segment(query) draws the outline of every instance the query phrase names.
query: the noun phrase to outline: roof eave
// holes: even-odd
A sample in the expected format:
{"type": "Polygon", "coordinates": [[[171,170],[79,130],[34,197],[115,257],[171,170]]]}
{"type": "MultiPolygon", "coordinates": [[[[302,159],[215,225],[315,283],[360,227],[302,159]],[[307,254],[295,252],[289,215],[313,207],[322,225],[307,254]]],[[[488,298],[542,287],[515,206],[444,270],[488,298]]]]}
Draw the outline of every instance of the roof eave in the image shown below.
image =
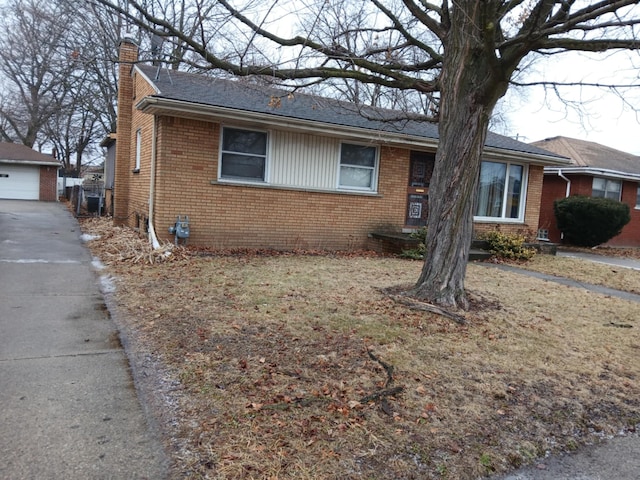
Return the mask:
{"type": "Polygon", "coordinates": [[[592,176],[599,176],[608,178],[635,181],[640,182],[640,174],[637,174],[593,167],[545,167],[544,172],[550,174],[556,174],[560,171],[564,174],[580,174],[592,176]]]}
{"type": "MultiPolygon", "coordinates": [[[[319,134],[330,136],[338,135],[343,138],[364,139],[384,144],[410,146],[429,149],[437,149],[438,139],[371,129],[326,123],[322,122],[242,110],[227,107],[215,106],[155,96],[145,96],[134,106],[143,113],[155,115],[174,115],[189,118],[225,121],[232,117],[234,122],[279,128],[306,133],[319,134]]],[[[517,160],[540,165],[569,165],[571,160],[553,155],[537,154],[495,147],[485,147],[483,157],[488,159],[505,160],[517,160]]]]}
{"type": "Polygon", "coordinates": [[[201,119],[205,118],[223,121],[233,117],[233,122],[281,128],[305,133],[322,134],[329,136],[339,136],[345,138],[364,139],[387,144],[400,144],[436,148],[438,140],[432,138],[420,137],[399,133],[320,122],[316,121],[255,112],[226,107],[215,106],[153,96],[146,96],[135,107],[144,113],[156,115],[163,115],[170,114],[190,118],[201,119]]]}
{"type": "Polygon", "coordinates": [[[0,163],[7,164],[31,165],[45,166],[49,166],[59,168],[62,166],[60,164],[54,161],[49,161],[27,160],[5,159],[0,159],[0,163]]]}
{"type": "Polygon", "coordinates": [[[567,158],[557,156],[518,151],[489,146],[485,146],[484,150],[483,157],[487,159],[505,160],[516,157],[520,160],[524,160],[531,164],[541,165],[547,168],[547,166],[562,166],[571,164],[571,160],[567,158]]]}

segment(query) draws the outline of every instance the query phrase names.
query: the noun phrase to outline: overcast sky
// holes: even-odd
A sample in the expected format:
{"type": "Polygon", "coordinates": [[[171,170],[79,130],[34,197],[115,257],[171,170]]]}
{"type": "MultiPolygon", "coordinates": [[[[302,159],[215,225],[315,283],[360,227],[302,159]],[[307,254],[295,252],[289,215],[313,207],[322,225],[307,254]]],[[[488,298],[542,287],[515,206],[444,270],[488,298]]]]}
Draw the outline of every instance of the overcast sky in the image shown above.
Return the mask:
{"type": "Polygon", "coordinates": [[[591,141],[640,156],[640,115],[632,110],[632,106],[640,110],[640,54],[625,52],[606,56],[605,60],[592,60],[588,54],[571,54],[536,63],[529,74],[524,75],[524,80],[583,80],[596,83],[621,83],[637,85],[634,89],[628,89],[624,94],[624,101],[616,95],[598,88],[580,87],[563,87],[560,92],[567,98],[579,103],[580,112],[575,108],[566,108],[550,89],[546,91],[541,87],[529,87],[524,91],[514,90],[507,94],[503,108],[508,120],[507,134],[528,143],[556,136],[564,136],[591,141]]]}

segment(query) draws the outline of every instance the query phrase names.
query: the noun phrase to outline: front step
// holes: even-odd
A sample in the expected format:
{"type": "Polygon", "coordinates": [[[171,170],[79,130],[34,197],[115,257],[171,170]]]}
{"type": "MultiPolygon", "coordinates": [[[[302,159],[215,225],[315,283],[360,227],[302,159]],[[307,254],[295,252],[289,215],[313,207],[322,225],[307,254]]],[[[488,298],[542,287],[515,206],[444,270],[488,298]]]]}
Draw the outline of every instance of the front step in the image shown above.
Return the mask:
{"type": "Polygon", "coordinates": [[[468,261],[482,261],[491,258],[492,254],[486,250],[484,250],[477,248],[471,248],[469,252],[468,261]]]}

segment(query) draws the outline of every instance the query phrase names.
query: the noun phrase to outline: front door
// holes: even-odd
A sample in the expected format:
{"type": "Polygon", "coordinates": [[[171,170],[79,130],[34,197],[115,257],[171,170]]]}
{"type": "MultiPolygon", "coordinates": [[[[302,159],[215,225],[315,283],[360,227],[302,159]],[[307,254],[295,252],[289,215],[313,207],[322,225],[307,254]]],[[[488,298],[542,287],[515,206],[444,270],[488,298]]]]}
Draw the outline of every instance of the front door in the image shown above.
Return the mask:
{"type": "Polygon", "coordinates": [[[435,163],[435,153],[412,151],[410,157],[410,168],[407,192],[407,202],[406,227],[413,228],[426,226],[428,214],[428,198],[429,186],[435,163]]]}

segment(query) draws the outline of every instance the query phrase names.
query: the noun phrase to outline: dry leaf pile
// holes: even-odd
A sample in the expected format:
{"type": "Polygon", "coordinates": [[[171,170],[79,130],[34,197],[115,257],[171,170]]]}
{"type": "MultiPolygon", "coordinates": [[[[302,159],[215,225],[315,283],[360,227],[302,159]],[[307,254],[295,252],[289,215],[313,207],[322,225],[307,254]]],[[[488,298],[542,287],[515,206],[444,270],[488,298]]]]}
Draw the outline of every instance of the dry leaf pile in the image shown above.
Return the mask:
{"type": "Polygon", "coordinates": [[[128,227],[115,227],[108,218],[93,217],[82,220],[82,228],[85,233],[98,238],[89,241],[89,247],[96,252],[104,264],[131,263],[142,263],[151,264],[175,261],[189,257],[184,247],[165,242],[161,244],[159,248],[154,249],[145,235],[141,236],[128,227]]]}
{"type": "Polygon", "coordinates": [[[417,279],[421,262],[369,256],[233,254],[204,257],[188,250],[174,262],[144,262],[129,251],[136,235],[132,231],[104,232],[89,245],[99,256],[107,256],[110,273],[118,277],[114,317],[131,341],[132,357],[146,359],[143,387],[155,394],[156,413],[173,459],[173,478],[232,479],[475,479],[516,468],[550,452],[567,451],[608,436],[635,430],[640,420],[640,364],[636,360],[640,347],[640,305],[477,265],[470,265],[467,282],[476,310],[466,313],[465,325],[397,303],[382,292],[417,279]]]}

